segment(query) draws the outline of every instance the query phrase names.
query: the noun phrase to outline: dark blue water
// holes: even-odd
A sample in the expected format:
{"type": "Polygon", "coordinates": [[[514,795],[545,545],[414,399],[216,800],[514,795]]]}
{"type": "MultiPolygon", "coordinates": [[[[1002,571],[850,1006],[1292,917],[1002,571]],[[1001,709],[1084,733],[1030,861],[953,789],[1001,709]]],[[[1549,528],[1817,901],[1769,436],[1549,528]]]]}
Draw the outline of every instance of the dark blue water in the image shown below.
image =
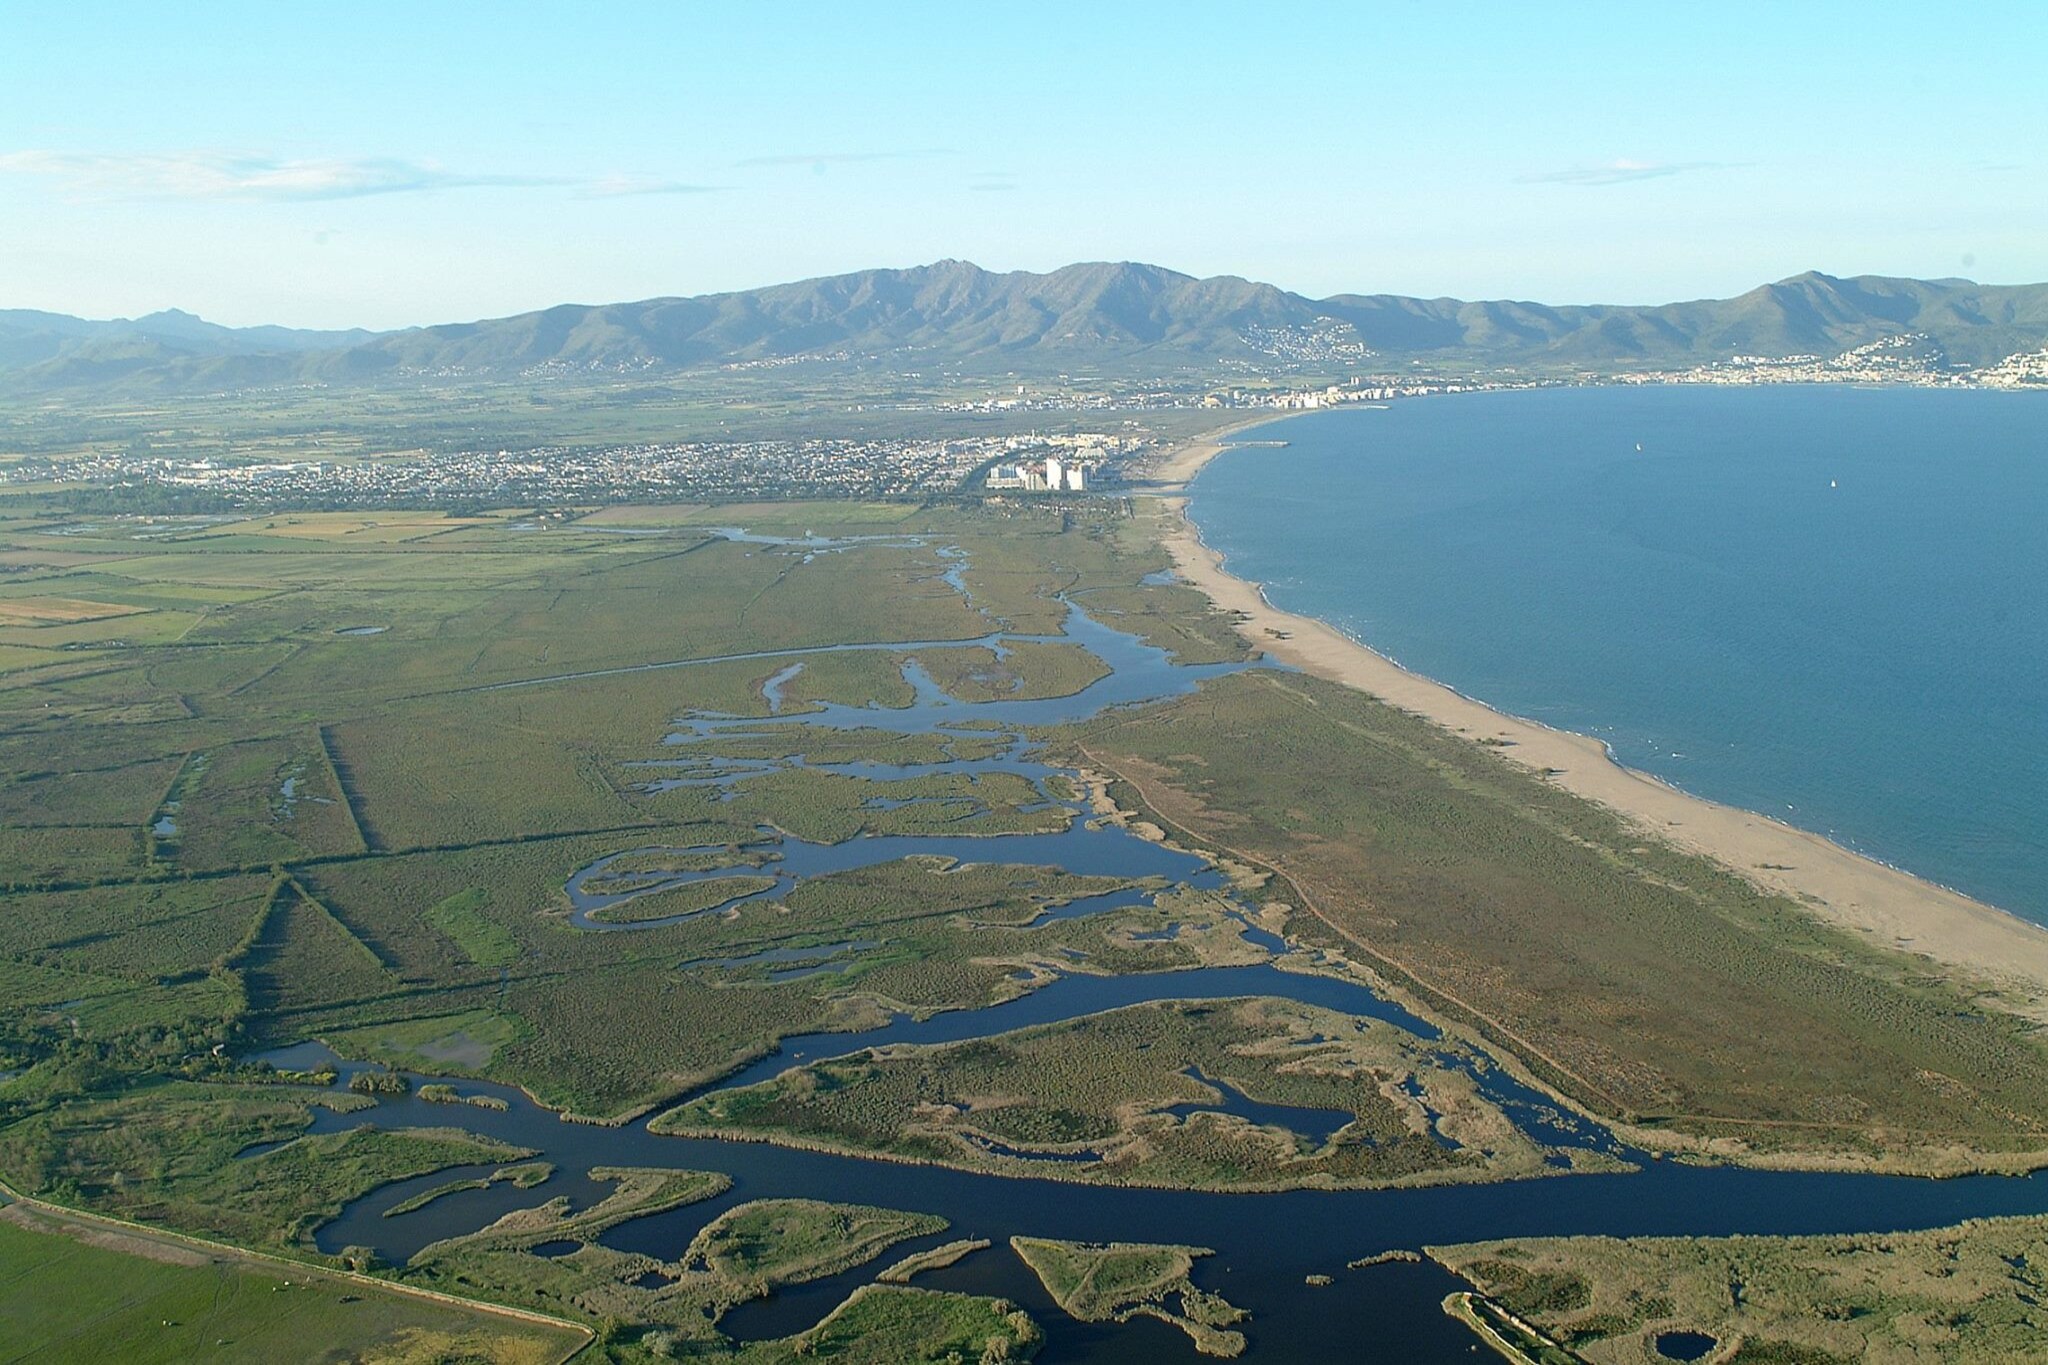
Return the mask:
{"type": "Polygon", "coordinates": [[[1605,739],[1619,759],[1701,795],[1770,814],[2045,923],[2048,916],[2048,537],[2048,394],[1831,387],[1567,389],[1457,396],[1296,418],[1258,432],[1288,446],[1225,453],[1193,485],[1192,516],[1235,573],[1264,583],[1274,604],[1322,618],[1414,669],[1507,711],[1605,739]]]}

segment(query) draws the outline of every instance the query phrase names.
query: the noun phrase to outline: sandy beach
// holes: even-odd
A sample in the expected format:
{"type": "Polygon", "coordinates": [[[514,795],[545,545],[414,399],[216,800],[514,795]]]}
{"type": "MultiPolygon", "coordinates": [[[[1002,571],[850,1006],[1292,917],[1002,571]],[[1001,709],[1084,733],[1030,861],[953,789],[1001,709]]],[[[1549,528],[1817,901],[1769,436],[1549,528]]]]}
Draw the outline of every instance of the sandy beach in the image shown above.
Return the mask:
{"type": "MultiPolygon", "coordinates": [[[[1435,681],[1409,671],[1323,622],[1280,610],[1267,601],[1258,585],[1233,577],[1187,517],[1184,497],[1159,498],[1172,514],[1163,537],[1181,575],[1225,611],[1244,613],[1240,630],[1251,643],[1283,662],[1356,688],[1472,739],[1505,741],[1501,756],[1542,773],[1578,796],[1596,801],[1688,851],[1708,856],[1766,888],[1799,900],[1819,916],[1879,943],[1923,956],[1995,990],[1997,1005],[2048,1020],[2048,930],[1988,905],[1882,864],[1763,815],[1698,798],[1613,761],[1600,741],[1502,713],[1435,681]]],[[[1161,482],[1186,483],[1243,427],[1168,452],[1151,473],[1161,482]]]]}

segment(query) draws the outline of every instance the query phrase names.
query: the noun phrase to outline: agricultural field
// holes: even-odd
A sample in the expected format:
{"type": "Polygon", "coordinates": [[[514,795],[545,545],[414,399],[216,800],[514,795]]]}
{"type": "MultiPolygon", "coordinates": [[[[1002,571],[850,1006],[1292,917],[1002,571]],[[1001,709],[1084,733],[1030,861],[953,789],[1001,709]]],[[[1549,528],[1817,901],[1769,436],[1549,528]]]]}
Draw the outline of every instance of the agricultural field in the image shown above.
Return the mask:
{"type": "Polygon", "coordinates": [[[1594,1365],[1617,1365],[1649,1359],[1658,1339],[1684,1334],[1718,1361],[1828,1365],[1854,1361],[1986,1364],[2035,1358],[2048,1322],[2041,1305],[2048,1254],[2048,1218],[1992,1218],[1934,1231],[1849,1237],[1611,1238],[1529,1239],[1428,1248],[1430,1256],[1594,1365]]]}
{"type": "Polygon", "coordinates": [[[458,1359],[489,1365],[555,1365],[583,1346],[587,1333],[419,1298],[311,1270],[242,1259],[219,1251],[16,1206],[0,1207],[0,1321],[6,1322],[9,1359],[27,1342],[37,1343],[33,1359],[46,1363],[128,1361],[141,1365],[269,1365],[280,1360],[395,1365],[458,1359]]]}

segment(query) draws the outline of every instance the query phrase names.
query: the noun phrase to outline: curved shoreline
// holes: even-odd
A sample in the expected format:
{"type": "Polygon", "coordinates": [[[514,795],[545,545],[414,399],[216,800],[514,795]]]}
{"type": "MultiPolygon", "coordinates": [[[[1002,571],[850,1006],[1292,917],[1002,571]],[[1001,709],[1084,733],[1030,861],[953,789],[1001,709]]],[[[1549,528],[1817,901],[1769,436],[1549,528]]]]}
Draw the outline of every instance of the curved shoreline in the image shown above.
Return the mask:
{"type": "MultiPolygon", "coordinates": [[[[2048,929],[1768,816],[1694,796],[1656,777],[1618,763],[1602,741],[1505,713],[1402,666],[1322,620],[1279,609],[1267,599],[1262,586],[1229,573],[1222,554],[1208,545],[1189,515],[1184,494],[1157,497],[1171,518],[1160,535],[1181,576],[1221,609],[1239,614],[1238,630],[1252,645],[1309,673],[1350,686],[1493,749],[1506,759],[1544,774],[1565,790],[1609,808],[1666,841],[1719,863],[1772,893],[1788,896],[1827,921],[1877,945],[1925,957],[1982,984],[2002,1009],[2048,1021],[2048,929]]],[[[1165,456],[1158,477],[1185,484],[1224,449],[1241,427],[1179,447],[1165,456]]]]}

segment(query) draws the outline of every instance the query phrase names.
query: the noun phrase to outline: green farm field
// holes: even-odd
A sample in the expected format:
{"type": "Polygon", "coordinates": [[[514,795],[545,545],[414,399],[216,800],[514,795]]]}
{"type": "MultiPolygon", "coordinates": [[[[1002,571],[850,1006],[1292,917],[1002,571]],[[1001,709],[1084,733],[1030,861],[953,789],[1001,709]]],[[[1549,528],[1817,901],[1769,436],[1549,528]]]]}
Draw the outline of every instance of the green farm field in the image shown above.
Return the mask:
{"type": "Polygon", "coordinates": [[[267,1365],[279,1361],[411,1365],[458,1358],[486,1365],[554,1365],[582,1347],[588,1336],[577,1328],[548,1326],[391,1291],[314,1271],[252,1260],[15,1205],[0,1211],[0,1320],[9,1325],[0,1360],[47,1362],[136,1362],[140,1365],[267,1365]]]}

